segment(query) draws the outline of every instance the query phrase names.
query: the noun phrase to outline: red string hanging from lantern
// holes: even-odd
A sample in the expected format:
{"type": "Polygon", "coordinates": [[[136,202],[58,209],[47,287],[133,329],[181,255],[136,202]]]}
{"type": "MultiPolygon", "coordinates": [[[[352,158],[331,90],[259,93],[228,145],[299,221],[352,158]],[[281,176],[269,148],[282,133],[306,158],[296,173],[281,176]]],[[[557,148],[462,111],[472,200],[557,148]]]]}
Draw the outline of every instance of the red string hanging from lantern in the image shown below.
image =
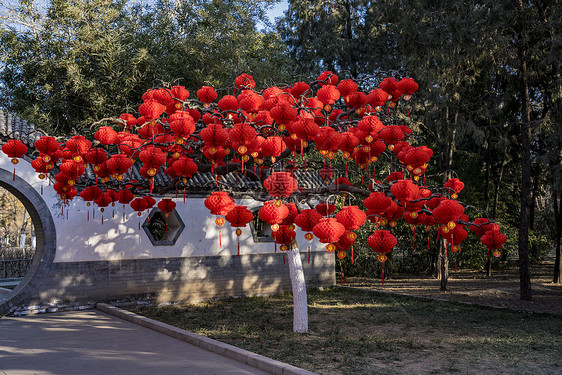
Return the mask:
{"type": "MultiPolygon", "coordinates": [[[[216,215],[224,216],[231,210],[236,206],[234,201],[227,192],[222,192],[212,192],[210,196],[205,199],[204,203],[207,208],[211,211],[211,214],[216,215]]],[[[223,217],[218,217],[215,222],[219,228],[219,246],[222,247],[222,239],[221,228],[225,221],[223,217]]]]}
{"type": "Polygon", "coordinates": [[[246,227],[247,224],[253,220],[253,213],[249,210],[248,210],[246,206],[236,206],[226,214],[225,219],[229,222],[232,227],[236,227],[236,234],[238,238],[238,245],[237,256],[240,257],[240,249],[239,238],[242,233],[241,227],[246,227]]]}
{"type": "Polygon", "coordinates": [[[143,211],[148,208],[148,204],[146,200],[142,198],[136,198],[130,202],[130,205],[133,210],[136,211],[139,218],[139,224],[138,228],[140,231],[140,218],[142,215],[142,211],[143,211]]]}
{"type": "MultiPolygon", "coordinates": [[[[318,211],[314,209],[307,209],[302,211],[297,215],[295,216],[294,223],[303,231],[307,232],[304,236],[307,241],[312,241],[313,237],[312,231],[314,226],[322,219],[322,215],[318,211]]],[[[307,262],[310,263],[311,257],[311,247],[309,244],[307,250],[308,254],[307,258],[307,262]]]]}
{"type": "Polygon", "coordinates": [[[387,230],[377,230],[367,238],[367,242],[369,246],[373,249],[373,251],[379,254],[378,260],[383,263],[382,278],[382,285],[384,285],[384,263],[388,258],[386,254],[390,252],[397,244],[397,240],[395,236],[387,230]]]}

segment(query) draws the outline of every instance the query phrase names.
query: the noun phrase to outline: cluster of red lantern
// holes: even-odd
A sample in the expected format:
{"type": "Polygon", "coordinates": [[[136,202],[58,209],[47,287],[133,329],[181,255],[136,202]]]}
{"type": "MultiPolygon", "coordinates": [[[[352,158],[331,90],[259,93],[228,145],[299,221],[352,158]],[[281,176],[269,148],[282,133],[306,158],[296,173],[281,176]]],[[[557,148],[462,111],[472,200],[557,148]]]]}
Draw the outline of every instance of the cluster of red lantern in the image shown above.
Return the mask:
{"type": "MultiPolygon", "coordinates": [[[[262,184],[271,198],[259,209],[259,218],[271,226],[273,237],[282,250],[291,250],[299,226],[309,241],[315,236],[342,260],[350,249],[353,263],[353,245],[358,235],[354,232],[368,220],[376,227],[367,242],[383,263],[397,241],[392,231],[401,217],[411,226],[415,236],[415,228],[421,225],[428,229],[439,223],[439,234],[449,242],[453,251],[460,251],[460,243],[468,236],[464,226],[470,224],[470,228],[490,250],[498,251],[505,239],[495,224],[470,223],[463,206],[455,200],[465,185],[459,179],[451,179],[436,193],[421,184],[422,179],[434,152],[426,146],[410,144],[411,128],[394,122],[396,117],[383,118],[385,105],[389,113],[402,99],[407,102],[419,87],[412,78],[386,78],[373,90],[363,93],[352,79],[340,80],[333,72],[325,71],[311,84],[299,82],[283,87],[271,87],[258,92],[252,76],[244,73],[236,78],[234,95],[221,95],[211,86],[200,87],[193,99],[184,86],[148,90],[143,94],[138,116],[123,114],[116,120],[97,129],[94,143],[79,134],[60,144],[54,137],[42,137],[34,143],[39,155],[31,164],[43,178],[58,169],[53,187],[66,203],[79,194],[75,186],[80,185],[82,200],[102,208],[118,203],[130,206],[139,215],[156,204],[152,197],[155,176],[165,174],[186,191],[188,180],[197,173],[201,162],[210,164],[213,175],[222,166],[240,165],[236,170],[246,173],[250,166],[267,172],[262,184]],[[347,163],[352,162],[367,172],[372,193],[364,200],[366,213],[357,206],[343,206],[336,212],[336,206],[325,201],[312,208],[299,210],[288,198],[302,191],[292,170],[278,160],[291,158],[294,166],[299,153],[303,156],[302,165],[306,169],[306,153],[313,147],[324,157],[323,167],[319,172],[320,179],[344,191],[352,184],[347,178],[347,163]],[[376,180],[374,165],[383,155],[390,160],[391,170],[386,180],[388,186],[376,180]],[[337,176],[329,164],[337,155],[345,159],[346,173],[337,176]],[[89,168],[95,176],[95,186],[83,186],[92,182],[82,176],[89,168]],[[135,163],[144,180],[134,182],[132,170],[135,163]],[[146,197],[136,196],[129,190],[133,183],[146,197]]],[[[222,247],[221,228],[228,220],[238,237],[253,218],[252,212],[243,206],[238,206],[226,191],[214,191],[205,201],[205,205],[216,218],[215,222],[219,230],[219,242],[222,247]]],[[[21,141],[11,140],[1,147],[14,163],[28,151],[21,141]]],[[[175,208],[175,202],[163,198],[157,206],[166,217],[175,208]]]]}

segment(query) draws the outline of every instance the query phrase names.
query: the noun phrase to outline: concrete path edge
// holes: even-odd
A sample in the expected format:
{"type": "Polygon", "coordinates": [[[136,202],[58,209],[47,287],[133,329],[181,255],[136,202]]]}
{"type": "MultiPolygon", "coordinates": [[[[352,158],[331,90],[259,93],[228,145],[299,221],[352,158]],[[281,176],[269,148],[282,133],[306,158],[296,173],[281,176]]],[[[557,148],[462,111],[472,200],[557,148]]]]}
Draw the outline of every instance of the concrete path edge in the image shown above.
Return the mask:
{"type": "Polygon", "coordinates": [[[161,333],[207,350],[224,356],[252,367],[278,375],[318,375],[317,373],[311,372],[249,351],[203,336],[145,317],[139,315],[104,303],[97,303],[96,308],[103,312],[161,333]]]}

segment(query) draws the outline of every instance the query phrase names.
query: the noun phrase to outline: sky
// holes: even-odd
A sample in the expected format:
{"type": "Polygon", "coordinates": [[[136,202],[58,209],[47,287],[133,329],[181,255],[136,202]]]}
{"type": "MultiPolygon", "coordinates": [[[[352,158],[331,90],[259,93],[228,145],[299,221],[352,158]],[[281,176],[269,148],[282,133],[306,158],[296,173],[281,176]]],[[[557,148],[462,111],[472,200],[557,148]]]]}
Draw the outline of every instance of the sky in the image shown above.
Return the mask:
{"type": "Polygon", "coordinates": [[[271,9],[268,13],[268,17],[270,18],[271,22],[274,22],[275,18],[281,16],[286,9],[287,11],[288,5],[288,1],[286,0],[282,0],[271,9]]]}
{"type": "Polygon", "coordinates": [[[288,6],[288,1],[286,0],[282,0],[277,4],[269,11],[267,13],[271,23],[274,24],[276,16],[277,17],[283,16],[283,12],[287,10],[288,6]]]}

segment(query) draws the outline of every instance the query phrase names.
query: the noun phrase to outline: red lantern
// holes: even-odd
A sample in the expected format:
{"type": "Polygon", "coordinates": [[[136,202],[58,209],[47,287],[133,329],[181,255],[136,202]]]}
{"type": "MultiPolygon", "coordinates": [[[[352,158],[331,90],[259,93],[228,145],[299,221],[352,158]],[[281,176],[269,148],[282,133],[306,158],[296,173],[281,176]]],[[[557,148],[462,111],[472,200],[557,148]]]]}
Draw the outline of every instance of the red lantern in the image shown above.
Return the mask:
{"type": "Polygon", "coordinates": [[[155,100],[148,100],[139,106],[138,110],[141,115],[142,116],[149,120],[158,119],[166,109],[164,105],[159,102],[155,100]]]}
{"type": "Polygon", "coordinates": [[[251,75],[244,73],[235,78],[235,85],[240,89],[252,89],[254,88],[256,84],[251,75]]]}
{"type": "Polygon", "coordinates": [[[108,145],[113,143],[117,136],[117,132],[110,127],[106,126],[104,127],[100,127],[98,131],[94,134],[95,139],[99,141],[100,143],[104,145],[108,145]]]}
{"type": "Polygon", "coordinates": [[[215,147],[224,146],[230,134],[225,130],[223,126],[219,124],[209,124],[206,128],[202,129],[199,134],[207,147],[215,147]]]}
{"type": "Polygon", "coordinates": [[[153,197],[149,196],[144,196],[143,198],[147,203],[147,209],[151,209],[156,203],[156,201],[153,197]]]}
{"type": "Polygon", "coordinates": [[[483,244],[490,250],[496,250],[501,248],[506,241],[506,236],[501,233],[499,229],[493,229],[495,230],[490,230],[485,233],[480,239],[483,244]]]}
{"type": "MultiPolygon", "coordinates": [[[[60,149],[60,145],[59,144],[54,137],[46,136],[42,136],[41,138],[34,143],[34,147],[41,153],[43,154],[50,155],[54,153],[56,151],[60,149]]],[[[48,161],[50,160],[45,160],[48,161]]]]}
{"type": "Polygon", "coordinates": [[[272,232],[272,236],[275,240],[276,243],[281,244],[280,250],[285,251],[289,249],[293,241],[296,236],[296,232],[290,226],[286,225],[280,225],[277,231],[272,232]]]}
{"type": "MultiPolygon", "coordinates": [[[[15,165],[19,162],[17,158],[22,158],[25,153],[27,152],[28,148],[24,143],[18,140],[12,140],[7,141],[2,147],[2,151],[10,158],[12,158],[11,162],[15,165]]],[[[14,169],[13,179],[15,180],[15,167],[14,169]]]]}
{"type": "MultiPolygon", "coordinates": [[[[91,201],[98,200],[103,194],[102,190],[95,186],[90,186],[85,189],[80,193],[80,197],[85,201],[87,202],[91,201]]],[[[88,205],[89,207],[89,202],[88,205]]]]}
{"type": "Polygon", "coordinates": [[[340,82],[337,86],[337,90],[340,92],[341,96],[345,98],[354,92],[358,90],[358,85],[351,79],[341,80],[340,82]]]}
{"type": "Polygon", "coordinates": [[[106,163],[107,167],[111,173],[111,174],[116,175],[117,180],[122,181],[124,178],[124,174],[132,167],[133,161],[125,155],[121,154],[114,154],[106,163]]]}
{"type": "Polygon", "coordinates": [[[190,136],[194,132],[196,128],[195,123],[191,117],[191,116],[187,115],[186,117],[178,118],[170,122],[170,129],[176,137],[181,138],[186,138],[190,136]]]}
{"type": "Polygon", "coordinates": [[[414,199],[418,196],[419,192],[418,186],[414,184],[411,180],[400,180],[393,183],[390,188],[391,192],[397,200],[399,200],[404,207],[406,206],[406,202],[414,199]]]}
{"type": "Polygon", "coordinates": [[[235,204],[234,200],[229,195],[227,192],[212,192],[210,196],[205,199],[204,203],[206,207],[210,210],[212,215],[226,215],[230,210],[234,208],[235,204]]]}
{"type": "Polygon", "coordinates": [[[134,195],[133,194],[130,190],[126,189],[122,189],[124,190],[119,190],[118,195],[118,202],[124,205],[127,204],[128,204],[134,199],[134,195]]]}
{"type": "Polygon", "coordinates": [[[164,213],[164,216],[167,217],[169,216],[169,213],[173,212],[176,206],[176,203],[172,200],[167,198],[160,200],[157,205],[161,212],[164,213]]]}
{"type": "Polygon", "coordinates": [[[272,226],[272,230],[274,231],[277,229],[274,225],[282,223],[285,218],[289,215],[289,210],[286,205],[282,204],[281,201],[275,200],[277,201],[268,201],[260,208],[259,213],[259,218],[272,226]]]}
{"type": "MultiPolygon", "coordinates": [[[[221,111],[236,111],[239,109],[239,105],[237,100],[235,96],[231,95],[224,95],[218,102],[218,106],[221,111]]],[[[230,115],[226,115],[227,117],[230,115]]]]}
{"type": "Polygon", "coordinates": [[[383,90],[389,94],[389,97],[386,99],[389,100],[392,98],[391,94],[397,89],[398,83],[395,78],[391,77],[387,77],[389,78],[384,78],[382,82],[379,83],[379,88],[383,90]]]}
{"type": "Polygon", "coordinates": [[[305,118],[307,119],[300,119],[293,123],[292,128],[293,132],[302,140],[311,140],[320,132],[320,127],[315,123],[313,119],[305,118]]]}
{"type": "Polygon", "coordinates": [[[81,156],[89,150],[91,146],[91,142],[84,137],[79,135],[73,137],[67,141],[65,145],[72,154],[76,161],[82,161],[81,156]]]}
{"type": "Polygon", "coordinates": [[[343,224],[346,230],[357,230],[365,223],[367,216],[365,213],[356,206],[346,206],[341,209],[335,216],[336,220],[342,224],[343,224]]]}
{"type": "MultiPolygon", "coordinates": [[[[325,85],[318,90],[317,94],[317,98],[326,106],[330,106],[336,102],[340,97],[340,93],[336,88],[335,86],[331,85],[325,85]]],[[[328,110],[332,109],[328,107],[327,110],[328,110]]]]}
{"type": "Polygon", "coordinates": [[[460,193],[464,187],[464,183],[457,178],[452,178],[454,179],[449,179],[443,186],[446,188],[450,189],[451,193],[452,191],[451,197],[454,199],[458,197],[458,193],[460,193]]]}
{"type": "Polygon", "coordinates": [[[338,81],[338,76],[336,75],[331,71],[323,71],[325,72],[321,73],[317,79],[318,83],[322,86],[327,85],[336,85],[338,81]]]}
{"type": "Polygon", "coordinates": [[[389,125],[380,131],[380,137],[385,143],[392,152],[396,143],[404,138],[404,133],[401,127],[396,125],[389,125]]]}
{"type": "Polygon", "coordinates": [[[316,237],[320,239],[318,240],[323,243],[334,243],[338,241],[345,231],[345,227],[334,218],[322,218],[318,224],[313,227],[313,232],[316,237]]]}
{"type": "Polygon", "coordinates": [[[470,225],[470,230],[476,235],[480,237],[490,230],[498,230],[500,229],[498,225],[494,223],[490,222],[491,221],[487,218],[476,218],[473,223],[473,224],[470,225]]]}
{"type": "MultiPolygon", "coordinates": [[[[387,259],[386,253],[389,253],[397,243],[396,237],[387,230],[376,230],[372,235],[368,237],[367,241],[368,245],[372,248],[374,252],[379,253],[378,260],[384,263],[387,259]]],[[[384,268],[383,266],[382,275],[382,283],[384,286],[384,268]]]]}
{"type": "Polygon", "coordinates": [[[374,192],[369,195],[369,197],[364,200],[364,205],[370,210],[378,214],[383,212],[389,207],[391,203],[391,199],[384,194],[386,193],[380,192],[374,192]]]}
{"type": "Polygon", "coordinates": [[[198,167],[196,163],[190,158],[186,157],[180,157],[179,159],[173,162],[172,167],[176,176],[184,178],[183,179],[184,184],[187,178],[191,178],[198,171],[198,167]]]}
{"type": "Polygon", "coordinates": [[[322,215],[318,211],[314,209],[307,209],[302,211],[295,217],[294,222],[297,226],[301,228],[303,231],[308,232],[312,231],[314,226],[322,219],[322,215]]]}
{"type": "Polygon", "coordinates": [[[455,225],[454,221],[459,220],[461,216],[464,212],[464,207],[456,201],[452,200],[444,199],[440,203],[434,210],[433,208],[432,214],[435,219],[437,223],[444,224],[448,224],[452,230],[455,225]]]}
{"type": "Polygon", "coordinates": [[[321,214],[323,216],[328,216],[332,214],[336,209],[336,206],[328,203],[318,203],[315,208],[317,212],[321,214]]]}
{"type": "Polygon", "coordinates": [[[405,154],[404,159],[404,163],[412,167],[411,169],[414,169],[423,165],[430,161],[433,154],[433,150],[425,146],[418,146],[420,147],[415,147],[411,149],[405,154]]]}
{"type": "Polygon", "coordinates": [[[402,78],[397,84],[396,87],[404,96],[404,100],[409,100],[413,94],[414,93],[418,90],[419,85],[411,78],[407,77],[404,77],[406,78],[402,78]]]}
{"type": "Polygon", "coordinates": [[[296,179],[292,177],[291,173],[287,172],[273,172],[269,177],[265,179],[263,184],[271,196],[276,198],[283,197],[287,197],[291,194],[298,188],[298,184],[296,179]]]}
{"type": "Polygon", "coordinates": [[[281,137],[275,136],[271,136],[266,139],[262,144],[262,152],[263,156],[267,156],[271,157],[272,163],[274,163],[276,158],[280,156],[287,147],[285,143],[281,137]]]}
{"type": "Polygon", "coordinates": [[[218,96],[218,95],[214,88],[209,86],[204,86],[196,92],[197,96],[201,102],[208,104],[208,103],[212,103],[218,96]]]}
{"type": "Polygon", "coordinates": [[[228,134],[232,141],[237,143],[239,147],[236,151],[241,155],[247,154],[249,147],[256,137],[257,133],[255,129],[250,125],[246,123],[242,123],[240,124],[236,124],[233,129],[230,130],[228,134]]]}
{"type": "MultiPolygon", "coordinates": [[[[237,227],[236,234],[238,238],[242,233],[240,227],[246,227],[247,224],[253,220],[253,213],[249,210],[248,210],[246,206],[236,206],[226,214],[225,219],[230,223],[232,227],[237,227]]],[[[238,241],[238,250],[237,255],[240,256],[240,250],[239,239],[238,241]]]]}

